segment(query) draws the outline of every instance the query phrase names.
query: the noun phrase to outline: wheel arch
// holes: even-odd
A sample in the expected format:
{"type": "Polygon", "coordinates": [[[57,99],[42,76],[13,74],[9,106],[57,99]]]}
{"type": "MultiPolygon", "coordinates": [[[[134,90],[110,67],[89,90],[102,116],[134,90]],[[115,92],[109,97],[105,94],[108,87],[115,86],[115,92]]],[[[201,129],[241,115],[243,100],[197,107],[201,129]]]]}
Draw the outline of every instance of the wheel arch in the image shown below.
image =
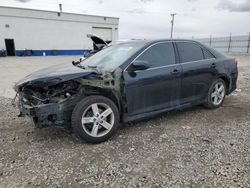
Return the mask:
{"type": "Polygon", "coordinates": [[[230,85],[230,80],[226,75],[222,74],[223,75],[220,75],[217,77],[221,79],[225,82],[226,86],[226,93],[228,94],[229,89],[230,85]]]}
{"type": "Polygon", "coordinates": [[[89,88],[85,90],[84,94],[87,96],[95,95],[99,95],[107,98],[111,100],[117,107],[120,113],[120,117],[122,115],[123,111],[122,104],[121,100],[119,96],[119,93],[110,89],[95,87],[89,87],[89,88]]]}

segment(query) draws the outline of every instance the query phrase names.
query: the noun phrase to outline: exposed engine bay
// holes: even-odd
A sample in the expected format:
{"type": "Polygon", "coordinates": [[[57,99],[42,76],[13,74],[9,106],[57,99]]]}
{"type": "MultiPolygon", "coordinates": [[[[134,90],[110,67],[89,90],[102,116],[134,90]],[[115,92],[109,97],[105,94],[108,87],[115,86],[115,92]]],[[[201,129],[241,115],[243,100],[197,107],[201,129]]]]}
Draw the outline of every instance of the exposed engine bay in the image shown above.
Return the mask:
{"type": "Polygon", "coordinates": [[[20,110],[20,116],[28,116],[32,118],[35,126],[40,128],[45,127],[50,125],[54,125],[70,127],[71,114],[75,106],[80,100],[86,96],[91,95],[97,94],[101,92],[113,97],[115,101],[118,97],[120,92],[120,86],[118,77],[113,75],[114,74],[119,75],[119,71],[115,73],[108,73],[98,74],[94,71],[84,76],[56,84],[54,85],[55,80],[60,80],[59,78],[53,79],[53,84],[50,84],[48,80],[45,85],[41,80],[37,81],[30,81],[15,86],[15,90],[17,91],[16,101],[18,101],[18,106],[20,110]]]}
{"type": "Polygon", "coordinates": [[[40,88],[28,85],[29,86],[22,86],[19,90],[19,96],[20,96],[25,99],[29,105],[34,106],[44,104],[59,102],[68,98],[78,93],[79,89],[79,83],[78,83],[74,81],[67,81],[69,82],[62,83],[55,86],[51,86],[48,88],[40,88]]]}

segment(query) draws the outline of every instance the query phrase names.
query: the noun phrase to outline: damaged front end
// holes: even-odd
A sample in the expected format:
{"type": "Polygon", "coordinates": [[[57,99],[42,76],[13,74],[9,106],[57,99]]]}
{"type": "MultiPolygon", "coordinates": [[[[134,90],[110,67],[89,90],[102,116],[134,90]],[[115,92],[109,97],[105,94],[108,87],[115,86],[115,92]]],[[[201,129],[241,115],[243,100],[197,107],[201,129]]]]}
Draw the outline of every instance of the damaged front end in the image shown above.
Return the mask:
{"type": "Polygon", "coordinates": [[[34,86],[28,83],[16,88],[17,94],[16,99],[17,97],[17,104],[20,110],[20,117],[27,116],[32,117],[35,126],[40,128],[51,125],[66,126],[70,126],[70,119],[71,113],[73,109],[80,97],[82,92],[80,84],[74,81],[66,81],[68,82],[61,83],[57,85],[48,87],[42,87],[34,86]]]}
{"type": "Polygon", "coordinates": [[[77,103],[86,96],[100,94],[105,95],[115,101],[119,101],[121,69],[115,73],[107,72],[102,72],[98,73],[93,70],[89,70],[79,69],[83,71],[82,74],[78,73],[72,73],[69,75],[58,76],[48,79],[48,77],[40,78],[35,75],[29,76],[33,78],[25,78],[17,83],[14,88],[17,93],[15,101],[20,110],[20,117],[29,116],[33,121],[36,127],[41,128],[52,125],[70,128],[71,126],[71,115],[77,103]]]}

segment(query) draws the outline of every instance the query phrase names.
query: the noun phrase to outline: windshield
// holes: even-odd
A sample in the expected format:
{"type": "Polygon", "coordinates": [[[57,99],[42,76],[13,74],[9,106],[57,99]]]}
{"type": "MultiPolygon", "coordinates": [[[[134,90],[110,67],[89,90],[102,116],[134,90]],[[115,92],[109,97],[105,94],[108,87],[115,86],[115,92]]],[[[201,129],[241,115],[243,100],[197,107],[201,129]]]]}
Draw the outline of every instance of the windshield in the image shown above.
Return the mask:
{"type": "Polygon", "coordinates": [[[121,65],[123,63],[129,58],[137,51],[142,47],[144,46],[144,43],[131,42],[129,43],[122,43],[110,46],[106,48],[105,48],[94,55],[86,59],[82,62],[81,61],[80,65],[85,67],[87,66],[102,69],[109,70],[114,69],[121,65]]]}

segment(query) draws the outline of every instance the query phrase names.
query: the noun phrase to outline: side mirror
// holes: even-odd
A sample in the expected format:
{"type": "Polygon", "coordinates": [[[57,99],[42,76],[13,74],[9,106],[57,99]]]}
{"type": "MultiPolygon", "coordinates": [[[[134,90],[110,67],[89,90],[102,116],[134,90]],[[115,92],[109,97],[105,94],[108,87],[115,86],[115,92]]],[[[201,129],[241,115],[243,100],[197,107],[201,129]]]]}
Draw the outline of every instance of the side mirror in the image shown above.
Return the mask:
{"type": "Polygon", "coordinates": [[[141,70],[145,70],[149,68],[150,67],[148,62],[143,60],[136,60],[131,64],[130,69],[132,71],[141,70]]]}

